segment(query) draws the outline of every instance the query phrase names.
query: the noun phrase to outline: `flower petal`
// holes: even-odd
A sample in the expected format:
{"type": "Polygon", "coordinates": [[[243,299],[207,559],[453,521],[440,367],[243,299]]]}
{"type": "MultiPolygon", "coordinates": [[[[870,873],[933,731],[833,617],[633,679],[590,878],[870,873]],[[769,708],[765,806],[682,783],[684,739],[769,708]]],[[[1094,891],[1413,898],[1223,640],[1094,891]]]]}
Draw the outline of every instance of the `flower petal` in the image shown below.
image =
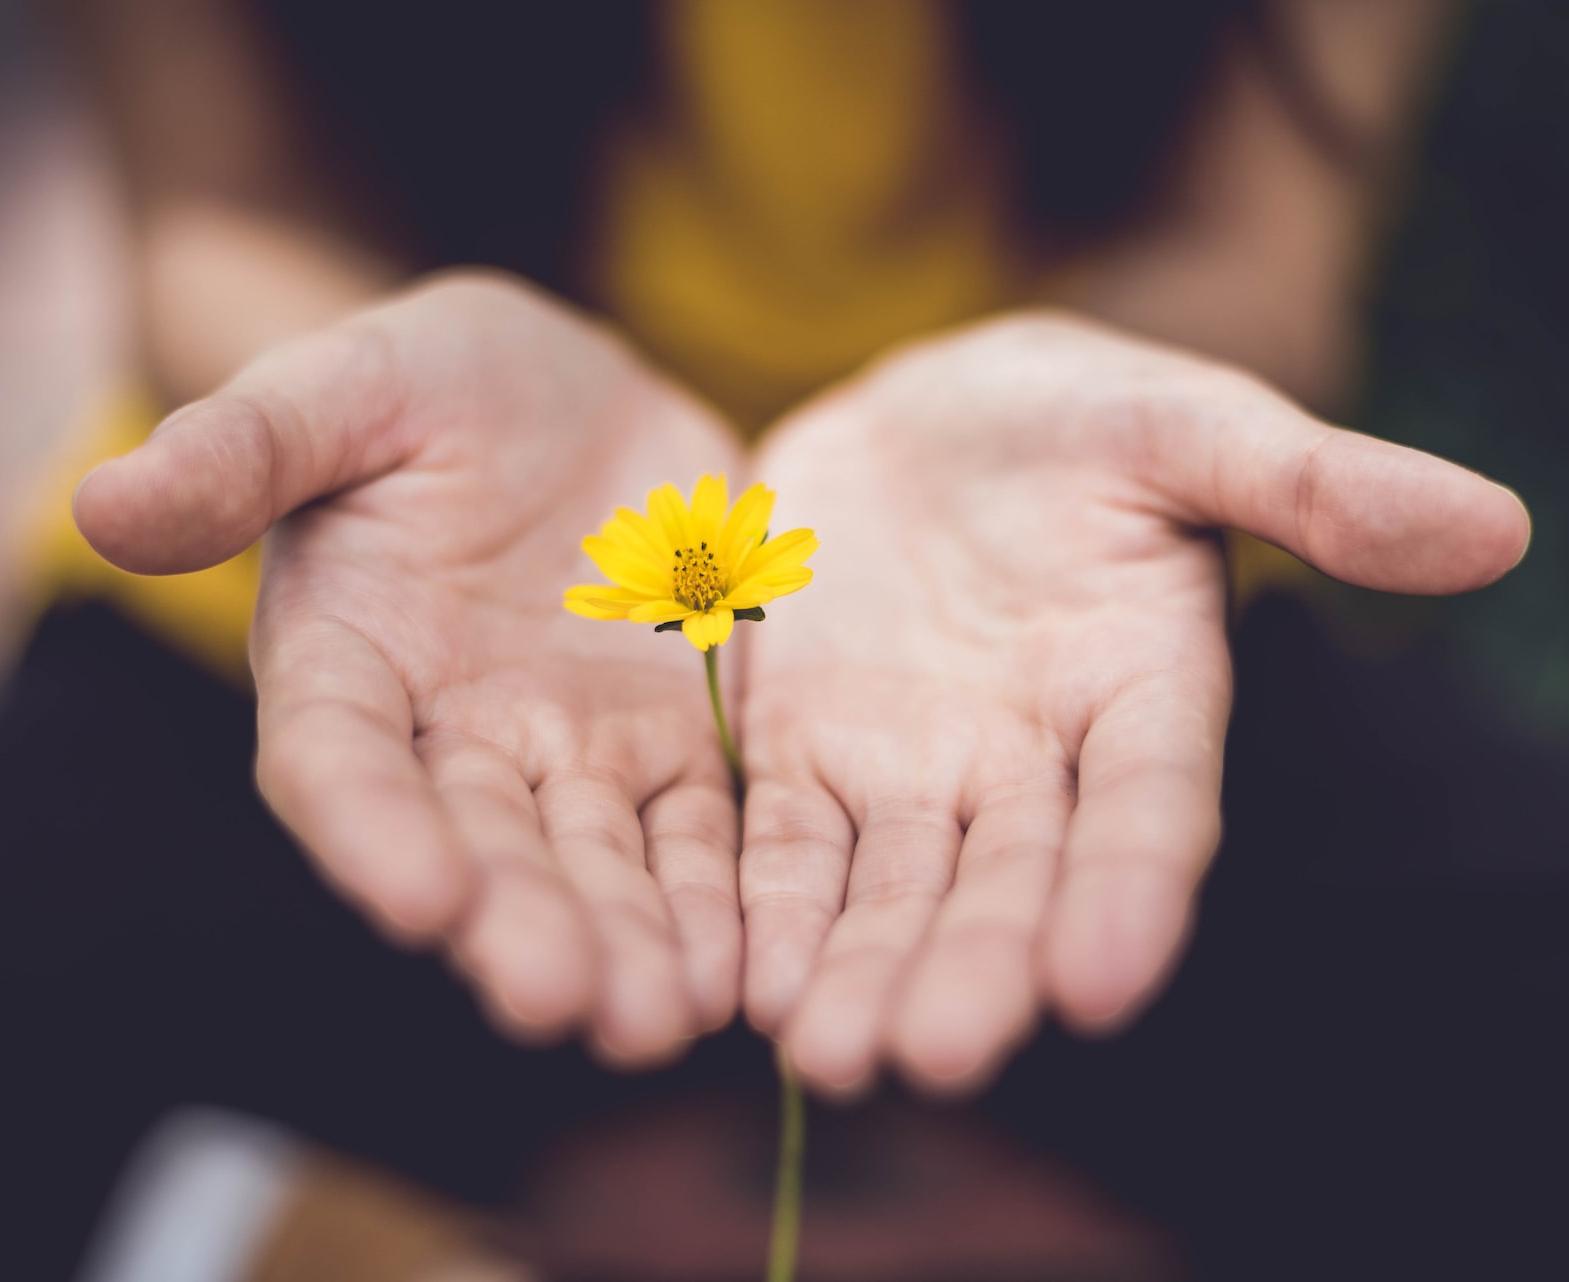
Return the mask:
{"type": "Polygon", "coordinates": [[[734,579],[738,587],[755,577],[781,570],[797,568],[819,548],[819,541],[813,530],[801,528],[789,531],[768,540],[753,551],[737,569],[734,579]]]}
{"type": "Polygon", "coordinates": [[[708,611],[709,629],[707,634],[711,646],[723,645],[732,635],[734,623],[734,615],[731,609],[716,605],[708,611]]]}
{"type": "Polygon", "coordinates": [[[647,500],[648,512],[653,521],[659,528],[672,549],[694,545],[691,513],[685,499],[673,484],[666,483],[649,493],[647,500]]]}
{"type": "Polygon", "coordinates": [[[802,567],[754,577],[725,595],[721,603],[736,610],[763,605],[777,598],[797,591],[812,581],[813,573],[810,568],[802,567]]]}
{"type": "Polygon", "coordinates": [[[683,634],[690,643],[700,651],[707,651],[710,646],[707,636],[708,631],[706,615],[701,613],[693,613],[683,620],[682,627],[683,634]]]}
{"type": "Polygon", "coordinates": [[[683,633],[692,645],[700,651],[707,651],[710,647],[721,645],[729,639],[733,631],[734,615],[730,608],[716,607],[710,611],[693,613],[684,619],[682,626],[683,633]]]}
{"type": "Polygon", "coordinates": [[[613,517],[600,529],[600,536],[654,560],[659,565],[667,565],[672,557],[672,546],[665,540],[662,530],[646,516],[626,507],[618,507],[613,517]]]}
{"type": "Polygon", "coordinates": [[[633,622],[656,624],[685,619],[695,613],[692,608],[674,600],[657,600],[653,601],[641,601],[628,611],[626,617],[633,622]]]}
{"type": "Polygon", "coordinates": [[[728,506],[728,490],[724,474],[716,475],[702,475],[694,487],[691,504],[693,534],[699,542],[706,541],[712,549],[716,546],[719,534],[728,506]]]}
{"type": "Polygon", "coordinates": [[[663,599],[672,595],[670,567],[656,563],[649,557],[632,551],[624,545],[601,536],[587,536],[582,543],[582,549],[606,577],[619,586],[639,592],[645,598],[663,599]]]}
{"type": "Polygon", "coordinates": [[[734,577],[745,559],[762,540],[767,531],[775,499],[774,493],[759,483],[750,487],[740,495],[725,521],[718,538],[718,550],[721,572],[734,577]]]}
{"type": "Polygon", "coordinates": [[[598,584],[587,584],[568,588],[563,595],[563,605],[568,611],[586,618],[601,620],[622,620],[628,618],[630,607],[644,600],[641,594],[624,589],[598,584]]]}

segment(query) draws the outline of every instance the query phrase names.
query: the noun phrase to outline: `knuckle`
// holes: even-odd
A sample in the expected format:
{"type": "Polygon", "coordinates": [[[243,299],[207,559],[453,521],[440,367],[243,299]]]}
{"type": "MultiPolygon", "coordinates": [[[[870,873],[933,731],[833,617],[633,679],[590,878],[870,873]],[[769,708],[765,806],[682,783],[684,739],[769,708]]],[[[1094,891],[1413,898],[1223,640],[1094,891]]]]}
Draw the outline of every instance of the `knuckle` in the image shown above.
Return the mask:
{"type": "Polygon", "coordinates": [[[572,330],[575,323],[585,334],[594,328],[585,317],[580,317],[569,305],[524,278],[496,267],[470,266],[441,270],[427,277],[405,296],[405,304],[423,310],[434,309],[459,330],[478,332],[488,326],[522,327],[538,335],[549,336],[572,330]]]}
{"type": "Polygon", "coordinates": [[[1305,451],[1297,467],[1293,490],[1293,519],[1299,544],[1310,556],[1314,555],[1312,540],[1318,525],[1316,518],[1324,496],[1328,460],[1332,453],[1331,447],[1336,439],[1333,433],[1327,432],[1305,451]]]}
{"type": "Polygon", "coordinates": [[[410,298],[451,302],[458,305],[471,303],[491,307],[502,301],[511,304],[538,296],[538,291],[521,277],[497,267],[483,266],[446,267],[427,275],[410,293],[410,298]]]}
{"type": "Polygon", "coordinates": [[[754,799],[747,808],[744,821],[744,847],[751,852],[786,851],[803,847],[818,848],[846,845],[849,837],[847,820],[836,822],[826,807],[774,794],[765,799],[754,799]]]}
{"type": "Polygon", "coordinates": [[[651,859],[656,850],[669,851],[675,849],[702,852],[721,852],[733,856],[735,849],[733,826],[715,817],[694,816],[684,819],[662,819],[649,830],[648,837],[651,859]]]}
{"type": "Polygon", "coordinates": [[[926,876],[912,874],[886,877],[857,884],[854,891],[855,907],[863,908],[894,909],[907,907],[925,910],[935,906],[951,884],[951,878],[945,871],[926,876]]]}
{"type": "Polygon", "coordinates": [[[976,338],[1000,345],[1010,350],[1018,349],[1033,350],[1043,343],[1054,343],[1072,335],[1089,332],[1090,327],[1065,309],[1046,306],[1019,310],[980,322],[972,331],[976,338]]]}
{"type": "Polygon", "coordinates": [[[918,855],[944,851],[956,846],[961,836],[955,808],[918,799],[901,798],[875,802],[868,806],[857,845],[859,851],[871,846],[881,851],[918,855]]]}
{"type": "Polygon", "coordinates": [[[965,875],[969,878],[1006,875],[1013,869],[1048,863],[1052,853],[1052,843],[1045,832],[1027,834],[999,834],[966,846],[963,858],[965,875]]]}
{"type": "Polygon", "coordinates": [[[987,963],[993,963],[1002,971],[1017,963],[1021,974],[1027,969],[1029,954],[1045,914],[1046,902],[1044,898],[1027,913],[999,910],[945,927],[933,944],[930,966],[934,969],[942,966],[961,973],[972,973],[987,963]]]}
{"type": "Polygon", "coordinates": [[[820,992],[839,984],[860,985],[869,977],[876,978],[899,966],[913,949],[888,939],[861,939],[826,948],[819,966],[818,983],[820,992]]]}
{"type": "Polygon", "coordinates": [[[557,827],[554,836],[559,843],[610,851],[620,857],[641,862],[643,844],[641,830],[634,817],[608,805],[586,807],[557,827]]]}
{"type": "Polygon", "coordinates": [[[400,364],[397,345],[392,333],[379,321],[368,316],[358,316],[327,331],[321,337],[330,364],[339,378],[353,389],[356,395],[376,405],[386,397],[389,390],[397,387],[400,364]]]}
{"type": "Polygon", "coordinates": [[[837,916],[837,908],[825,902],[821,895],[803,888],[772,886],[747,890],[743,894],[743,904],[748,913],[775,908],[781,909],[793,916],[804,916],[818,918],[826,922],[831,921],[837,916]]]}
{"type": "Polygon", "coordinates": [[[666,793],[649,805],[646,816],[650,845],[710,848],[722,848],[733,853],[736,842],[736,825],[733,806],[727,792],[719,788],[693,786],[666,793]]]}
{"type": "Polygon", "coordinates": [[[657,961],[666,955],[674,943],[674,932],[670,921],[661,908],[637,898],[617,897],[600,902],[597,910],[606,928],[606,936],[612,947],[630,945],[635,938],[640,948],[653,947],[656,951],[649,954],[648,960],[657,961]]]}
{"type": "Polygon", "coordinates": [[[298,789],[299,771],[295,756],[282,750],[275,740],[263,738],[258,748],[254,772],[258,791],[269,806],[280,814],[293,808],[291,802],[298,789]]]}
{"type": "MultiPolygon", "coordinates": [[[[237,388],[219,393],[196,410],[205,417],[209,414],[216,430],[205,430],[190,439],[201,443],[185,460],[194,484],[179,487],[172,493],[186,495],[193,505],[200,505],[203,520],[225,530],[243,530],[250,540],[261,536],[277,513],[276,496],[285,460],[279,447],[280,434],[297,416],[293,406],[281,398],[237,388]],[[256,496],[266,496],[266,509],[257,506],[256,496]]],[[[198,513],[173,513],[175,519],[185,521],[198,513]]]]}
{"type": "Polygon", "coordinates": [[[1071,874],[1082,877],[1109,876],[1151,876],[1167,878],[1187,884],[1195,884],[1218,847],[1222,836],[1222,822],[1218,805],[1206,808],[1186,822],[1181,832],[1174,833],[1171,824],[1154,808],[1146,808],[1125,818],[1114,835],[1098,842],[1093,852],[1082,851],[1068,860],[1071,874]]]}
{"type": "Polygon", "coordinates": [[[727,921],[735,917],[737,909],[736,895],[733,888],[722,887],[707,881],[690,879],[664,883],[661,888],[666,898],[675,910],[680,911],[690,908],[708,917],[713,909],[720,909],[720,915],[714,920],[727,921]]]}

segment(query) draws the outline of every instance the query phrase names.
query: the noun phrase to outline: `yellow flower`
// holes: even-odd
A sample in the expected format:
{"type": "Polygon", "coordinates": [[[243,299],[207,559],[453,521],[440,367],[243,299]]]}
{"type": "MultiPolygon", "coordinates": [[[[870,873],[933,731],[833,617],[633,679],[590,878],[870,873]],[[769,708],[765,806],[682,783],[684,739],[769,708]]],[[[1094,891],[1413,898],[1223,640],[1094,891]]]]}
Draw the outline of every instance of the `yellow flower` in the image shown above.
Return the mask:
{"type": "Polygon", "coordinates": [[[611,584],[569,587],[564,596],[565,609],[588,618],[671,626],[678,622],[684,635],[700,652],[722,644],[731,636],[735,617],[762,619],[761,605],[806,586],[813,574],[803,563],[819,546],[814,532],[799,528],[769,539],[767,533],[775,495],[763,485],[752,485],[730,508],[725,477],[703,475],[695,485],[690,506],[674,485],[666,484],[648,494],[648,515],[620,507],[596,535],[583,539],[583,549],[611,584]]]}

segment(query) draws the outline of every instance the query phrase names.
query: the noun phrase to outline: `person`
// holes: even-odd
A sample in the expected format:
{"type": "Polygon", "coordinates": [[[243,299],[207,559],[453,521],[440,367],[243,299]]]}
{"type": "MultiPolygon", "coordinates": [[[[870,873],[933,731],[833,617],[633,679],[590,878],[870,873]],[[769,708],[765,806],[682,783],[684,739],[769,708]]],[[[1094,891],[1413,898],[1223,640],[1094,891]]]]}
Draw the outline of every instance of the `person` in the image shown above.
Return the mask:
{"type": "Polygon", "coordinates": [[[1221,746],[1229,704],[1222,560],[1205,527],[1237,524],[1363,586],[1441,593],[1481,587],[1520,560],[1529,528],[1520,502],[1496,484],[1417,453],[1329,428],[1243,377],[1061,317],[1016,316],[911,350],[783,427],[758,465],[824,538],[814,590],[748,643],[741,725],[750,779],[739,869],[733,808],[689,654],[622,629],[603,639],[557,609],[579,529],[668,474],[741,473],[744,465],[711,417],[577,318],[511,281],[455,277],[273,352],[82,483],[75,511],[88,540],[114,563],[145,574],[196,570],[241,552],[281,518],[254,624],[261,788],[281,818],[328,874],[398,936],[450,942],[502,1019],[541,1037],[584,1022],[604,1054],[629,1063],[659,1061],[695,1032],[728,1023],[737,999],[745,912],[746,1008],[815,1086],[852,1090],[887,1052],[929,1085],[977,1078],[1028,1028],[1045,989],[1062,1016],[1088,1028],[1113,1024],[1149,993],[1172,962],[1218,831],[1221,746]]]}
{"type": "MultiPolygon", "coordinates": [[[[1461,592],[1493,581],[1524,555],[1529,523],[1513,495],[1456,467],[1328,427],[1239,372],[1059,313],[1026,309],[909,347],[790,416],[747,461],[715,415],[547,294],[499,277],[451,277],[272,350],[217,393],[172,416],[145,447],[90,474],[75,498],[82,532],[111,562],[140,573],[190,572],[236,556],[280,521],[253,633],[262,790],[328,875],[399,936],[450,944],[498,1014],[519,1031],[547,1037],[580,1022],[612,1059],[650,1063],[732,1015],[745,960],[747,1012],[816,1087],[849,1091],[891,1056],[928,1086],[979,1081],[1029,1028],[1047,993],[1060,1016],[1086,1029],[1116,1025],[1144,1002],[1173,962],[1217,834],[1221,747],[1229,706],[1222,562],[1207,529],[1242,528],[1354,583],[1409,592],[1461,592]],[[584,534],[618,503],[704,471],[763,476],[824,540],[815,588],[747,642],[741,727],[752,782],[742,845],[687,656],[636,635],[596,636],[554,610],[584,534]]],[[[1250,220],[1270,263],[1320,276],[1321,315],[1296,291],[1249,281],[1229,319],[1238,342],[1296,312],[1301,387],[1332,345],[1370,195],[1311,152],[1245,63],[1235,68],[1189,182],[1216,166],[1240,189],[1203,225],[1141,239],[1152,294],[1162,273],[1228,271],[1197,252],[1245,257],[1250,220]],[[1317,206],[1277,221],[1274,172],[1317,206]]],[[[241,284],[192,260],[227,253],[258,275],[295,253],[299,268],[249,302],[232,344],[250,346],[271,312],[280,331],[336,311],[361,282],[325,248],[283,240],[268,258],[236,252],[245,233],[177,189],[149,228],[151,329],[183,394],[238,362],[203,312],[241,284]]],[[[674,9],[691,40],[767,40],[787,9],[674,9]]],[[[855,16],[812,13],[841,59],[908,21],[895,7],[855,16]]],[[[204,138],[161,165],[293,155],[281,139],[204,138]]],[[[1360,86],[1379,143],[1394,144],[1402,94],[1360,86]]],[[[1405,81],[1417,34],[1396,24],[1386,61],[1363,74],[1405,81]]],[[[805,238],[778,180],[780,239],[805,238]]]]}
{"type": "MultiPolygon", "coordinates": [[[[613,1065],[656,1065],[742,1010],[818,1092],[854,1095],[890,1065],[927,1090],[972,1091],[990,1079],[1047,1012],[1083,1033],[1126,1027],[1176,965],[1219,834],[1222,753],[1232,695],[1222,531],[1242,531],[1350,584],[1400,593],[1461,593],[1497,581],[1525,555],[1531,523],[1514,493],[1464,468],[1329,423],[1354,369],[1355,305],[1370,243],[1390,207],[1438,37],[1426,4],[975,7],[763,1],[444,20],[377,17],[375,57],[341,60],[368,32],[346,6],[87,6],[81,27],[101,69],[136,198],[146,364],[168,416],[143,445],[90,471],[75,494],[75,522],[98,554],[134,575],[184,574],[227,563],[267,536],[250,644],[262,793],[318,869],[392,938],[445,952],[508,1033],[543,1042],[577,1029],[613,1065]],[[580,576],[576,542],[617,504],[706,471],[768,481],[788,519],[820,532],[815,584],[725,653],[750,782],[742,814],[733,805],[689,653],[631,629],[592,628],[560,612],[560,589],[580,576]],[[1130,103],[1113,106],[1100,84],[1111,53],[1129,59],[1130,103]],[[526,272],[449,271],[415,281],[422,269],[470,259],[526,272]]],[[[1257,545],[1236,544],[1250,573],[1294,574],[1257,545]]]]}

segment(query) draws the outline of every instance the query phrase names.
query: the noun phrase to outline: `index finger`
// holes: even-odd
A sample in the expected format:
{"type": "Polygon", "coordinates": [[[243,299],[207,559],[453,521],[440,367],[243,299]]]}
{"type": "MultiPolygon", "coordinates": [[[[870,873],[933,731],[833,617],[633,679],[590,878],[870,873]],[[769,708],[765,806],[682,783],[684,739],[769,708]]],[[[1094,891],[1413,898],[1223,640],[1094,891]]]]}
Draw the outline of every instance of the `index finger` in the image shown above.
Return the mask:
{"type": "Polygon", "coordinates": [[[1229,664],[1218,636],[1214,652],[1204,664],[1159,671],[1125,687],[1097,714],[1081,746],[1078,767],[1078,797],[1066,834],[1059,877],[1039,945],[1039,971],[1046,995],[1067,1021],[1089,1032],[1122,1026],[1157,990],[1184,944],[1196,891],[1219,843],[1221,772],[1230,698],[1229,664]]]}
{"type": "Polygon", "coordinates": [[[258,698],[258,784],[267,803],[329,878],[398,935],[426,939],[455,922],[469,897],[473,872],[427,772],[413,751],[413,713],[404,683],[369,639],[337,619],[325,617],[294,621],[285,629],[257,626],[252,647],[258,698]]]}

